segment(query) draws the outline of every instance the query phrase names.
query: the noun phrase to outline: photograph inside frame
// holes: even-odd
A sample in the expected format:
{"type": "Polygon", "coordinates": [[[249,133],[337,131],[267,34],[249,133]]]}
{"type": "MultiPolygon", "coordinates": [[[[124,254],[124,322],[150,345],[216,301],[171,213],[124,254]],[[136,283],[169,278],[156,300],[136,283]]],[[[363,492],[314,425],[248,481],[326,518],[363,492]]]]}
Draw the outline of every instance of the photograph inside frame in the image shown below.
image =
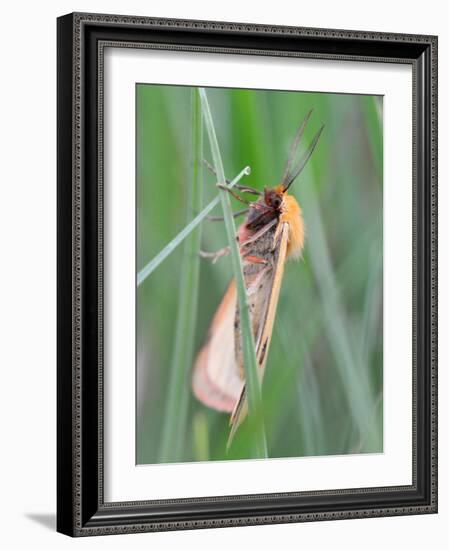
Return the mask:
{"type": "Polygon", "coordinates": [[[136,464],[147,464],[338,455],[383,452],[383,100],[382,96],[144,84],[136,84],[136,464]],[[260,382],[260,403],[254,415],[254,385],[246,380],[252,372],[260,382]],[[239,286],[239,273],[245,288],[239,286]]]}

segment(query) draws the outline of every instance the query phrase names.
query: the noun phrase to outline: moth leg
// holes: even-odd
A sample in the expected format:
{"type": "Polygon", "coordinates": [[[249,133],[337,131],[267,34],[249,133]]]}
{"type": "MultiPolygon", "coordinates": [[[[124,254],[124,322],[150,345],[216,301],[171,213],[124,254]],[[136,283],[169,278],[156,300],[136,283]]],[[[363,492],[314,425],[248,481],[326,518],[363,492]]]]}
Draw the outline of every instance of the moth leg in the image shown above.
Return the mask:
{"type": "MultiPolygon", "coordinates": [[[[243,192],[254,194],[259,196],[263,195],[263,192],[252,187],[244,185],[236,184],[234,187],[239,190],[243,192]]],[[[203,159],[203,163],[210,172],[216,176],[217,176],[217,174],[215,168],[205,159],[203,159]]],[[[229,184],[231,180],[225,179],[226,183],[229,184]]]]}
{"type": "MultiPolygon", "coordinates": [[[[221,216],[208,216],[205,218],[209,221],[223,221],[225,217],[221,216]]],[[[240,210],[233,213],[233,217],[236,218],[240,216],[241,215],[246,214],[249,210],[249,208],[245,208],[245,209],[240,210]]]]}
{"type": "Polygon", "coordinates": [[[261,191],[249,186],[237,184],[235,184],[234,187],[240,191],[246,193],[254,194],[255,195],[261,196],[264,194],[261,191]]]}
{"type": "Polygon", "coordinates": [[[237,194],[230,188],[226,185],[220,184],[222,183],[217,183],[217,187],[226,191],[230,193],[234,198],[243,203],[247,205],[248,205],[252,204],[248,200],[244,199],[237,194]]]}
{"type": "Polygon", "coordinates": [[[227,246],[215,252],[209,252],[201,250],[199,251],[199,255],[204,258],[208,258],[211,259],[213,264],[214,264],[222,257],[227,256],[230,252],[230,248],[231,247],[227,246]]]}
{"type": "MultiPolygon", "coordinates": [[[[217,176],[217,173],[215,169],[207,160],[203,158],[202,161],[205,166],[213,175],[217,176]]],[[[226,183],[229,184],[230,182],[230,180],[226,179],[226,183]]]]}

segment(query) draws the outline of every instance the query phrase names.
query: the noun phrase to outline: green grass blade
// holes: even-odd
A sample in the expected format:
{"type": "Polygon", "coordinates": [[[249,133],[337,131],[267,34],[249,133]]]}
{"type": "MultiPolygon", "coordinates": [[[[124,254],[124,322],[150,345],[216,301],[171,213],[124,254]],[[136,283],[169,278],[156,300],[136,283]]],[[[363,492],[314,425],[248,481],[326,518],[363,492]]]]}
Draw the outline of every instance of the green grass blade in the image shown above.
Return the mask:
{"type": "MultiPolygon", "coordinates": [[[[338,284],[332,264],[320,209],[311,184],[303,188],[303,205],[308,229],[309,243],[308,249],[310,254],[311,265],[322,299],[326,331],[335,359],[337,368],[343,384],[352,416],[358,427],[360,435],[365,434],[371,425],[374,408],[373,397],[365,371],[356,358],[356,351],[351,344],[347,318],[341,302],[338,284]]],[[[379,443],[373,433],[372,448],[379,448],[379,443]]]]}
{"type": "Polygon", "coordinates": [[[382,252],[380,249],[377,254],[371,254],[373,258],[372,264],[373,266],[368,278],[365,294],[365,300],[364,304],[360,335],[360,345],[362,357],[365,363],[368,363],[372,352],[375,350],[377,341],[379,337],[378,331],[379,321],[382,315],[382,308],[379,307],[383,290],[382,271],[383,265],[382,256],[382,252]]]}
{"type": "Polygon", "coordinates": [[[382,183],[383,163],[383,136],[382,129],[383,125],[382,104],[382,99],[376,96],[365,96],[362,103],[363,107],[364,121],[365,119],[368,140],[380,184],[382,183]]]}
{"type": "Polygon", "coordinates": [[[200,461],[206,461],[210,459],[209,446],[210,446],[207,420],[204,412],[198,412],[193,419],[193,436],[194,456],[195,460],[200,461]]]}
{"type": "Polygon", "coordinates": [[[299,416],[304,434],[304,440],[306,452],[308,456],[323,454],[325,447],[325,443],[323,435],[325,426],[321,425],[322,415],[321,400],[314,367],[305,343],[301,338],[301,347],[303,348],[304,365],[297,378],[298,405],[300,412],[299,416]]]}
{"type": "MultiPolygon", "coordinates": [[[[175,345],[172,360],[160,453],[160,462],[174,462],[182,459],[184,446],[187,421],[188,403],[190,393],[189,374],[193,357],[193,344],[195,336],[199,282],[199,252],[201,237],[201,225],[191,231],[184,244],[184,252],[180,272],[179,303],[175,336],[175,345]]],[[[203,183],[202,177],[203,132],[200,103],[197,91],[193,89],[192,94],[192,155],[193,159],[192,181],[188,191],[187,219],[190,219],[200,211],[202,204],[203,183]]]]}
{"type": "MultiPolygon", "coordinates": [[[[256,354],[245,285],[239,249],[236,240],[236,229],[233,217],[229,195],[225,190],[221,190],[220,194],[223,213],[231,254],[232,265],[236,283],[240,315],[245,376],[249,415],[253,419],[261,419],[254,423],[254,451],[257,458],[268,457],[265,432],[262,419],[262,405],[260,384],[256,354]]],[[[205,124],[208,134],[214,164],[219,183],[225,184],[226,180],[221,156],[206,92],[202,87],[199,91],[205,124]]]]}
{"type": "MultiPolygon", "coordinates": [[[[183,230],[178,233],[175,238],[170,241],[159,253],[138,272],[137,279],[137,286],[140,286],[155,269],[161,264],[206,217],[220,202],[220,195],[217,195],[200,213],[185,226],[183,230]]],[[[244,175],[249,175],[250,171],[249,167],[247,166],[229,183],[229,187],[232,187],[238,183],[244,175]]]]}

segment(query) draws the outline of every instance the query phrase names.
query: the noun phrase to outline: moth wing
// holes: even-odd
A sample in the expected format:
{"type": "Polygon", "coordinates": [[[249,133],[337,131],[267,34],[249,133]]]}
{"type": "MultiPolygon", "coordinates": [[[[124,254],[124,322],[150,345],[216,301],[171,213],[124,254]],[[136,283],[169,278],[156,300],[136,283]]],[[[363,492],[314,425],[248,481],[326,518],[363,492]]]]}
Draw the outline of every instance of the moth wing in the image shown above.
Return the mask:
{"type": "Polygon", "coordinates": [[[234,349],[234,327],[237,299],[235,281],[232,280],[214,316],[205,342],[198,355],[194,367],[192,381],[193,392],[197,399],[207,406],[223,412],[232,412],[240,396],[244,383],[237,367],[234,349]]]}
{"type": "Polygon", "coordinates": [[[284,221],[279,233],[279,245],[278,252],[273,271],[272,284],[271,290],[264,317],[259,334],[256,350],[261,376],[262,377],[265,369],[274,323],[284,271],[290,231],[289,224],[284,221]]]}
{"type": "MultiPolygon", "coordinates": [[[[265,304],[264,311],[259,327],[256,342],[256,355],[258,363],[260,380],[262,380],[266,364],[280,291],[284,270],[289,234],[289,223],[283,222],[277,238],[279,242],[273,268],[270,275],[271,282],[268,293],[264,292],[257,299],[264,300],[265,304]]],[[[228,449],[236,431],[246,416],[248,411],[245,386],[243,385],[241,392],[232,413],[230,421],[231,429],[228,441],[228,449]]]]}

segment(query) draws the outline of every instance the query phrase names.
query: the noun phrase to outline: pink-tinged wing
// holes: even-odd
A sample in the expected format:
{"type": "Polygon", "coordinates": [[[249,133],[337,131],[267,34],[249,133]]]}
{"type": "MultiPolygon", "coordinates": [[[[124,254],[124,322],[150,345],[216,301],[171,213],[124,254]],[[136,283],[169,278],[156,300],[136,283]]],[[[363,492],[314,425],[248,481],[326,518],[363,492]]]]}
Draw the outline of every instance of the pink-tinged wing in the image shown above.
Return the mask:
{"type": "MultiPolygon", "coordinates": [[[[256,330],[256,353],[259,369],[259,376],[262,381],[267,360],[279,296],[284,270],[290,231],[288,223],[282,222],[277,226],[275,240],[277,245],[273,251],[270,264],[272,268],[266,273],[259,271],[264,274],[262,285],[257,279],[258,292],[252,295],[252,288],[248,285],[248,298],[251,311],[259,311],[258,317],[259,321],[256,326],[253,318],[253,325],[256,330]]],[[[230,422],[231,427],[227,447],[231,445],[234,435],[248,413],[248,407],[244,385],[231,415],[230,422]]],[[[252,267],[244,261],[244,271],[246,280],[250,279],[246,272],[252,267]]],[[[260,238],[258,242],[261,249],[265,248],[264,244],[260,238]]],[[[273,237],[272,232],[267,235],[271,244],[273,237]]]]}
{"type": "Polygon", "coordinates": [[[232,281],[229,286],[214,316],[205,342],[197,357],[193,371],[192,388],[195,395],[206,406],[225,412],[232,412],[241,394],[244,384],[236,363],[234,343],[234,329],[236,306],[237,301],[235,281],[232,281]]]}

